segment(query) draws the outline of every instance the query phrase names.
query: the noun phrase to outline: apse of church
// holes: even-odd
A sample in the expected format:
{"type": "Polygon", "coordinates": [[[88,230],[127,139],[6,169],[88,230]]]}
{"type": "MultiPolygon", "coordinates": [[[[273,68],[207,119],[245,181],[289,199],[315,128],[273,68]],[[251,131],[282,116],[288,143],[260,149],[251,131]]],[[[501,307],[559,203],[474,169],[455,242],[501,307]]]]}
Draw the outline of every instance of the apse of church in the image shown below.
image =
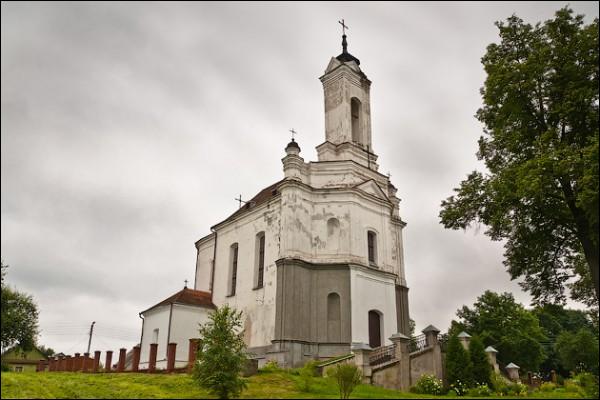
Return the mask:
{"type": "Polygon", "coordinates": [[[405,223],[400,219],[399,199],[389,177],[378,172],[377,156],[372,145],[370,94],[371,82],[360,68],[360,60],[348,52],[347,36],[342,36],[342,54],[331,58],[321,79],[324,91],[325,141],[317,147],[318,161],[303,160],[299,143],[293,138],[284,150],[282,179],[263,189],[226,219],[213,226],[210,234],[196,242],[197,255],[194,291],[208,293],[214,306],[228,304],[244,312],[244,337],[250,351],[263,363],[270,358],[285,366],[299,366],[309,359],[323,359],[349,353],[352,343],[364,343],[374,347],[391,344],[388,338],[397,333],[409,334],[408,293],[404,272],[402,233],[405,223]]]}

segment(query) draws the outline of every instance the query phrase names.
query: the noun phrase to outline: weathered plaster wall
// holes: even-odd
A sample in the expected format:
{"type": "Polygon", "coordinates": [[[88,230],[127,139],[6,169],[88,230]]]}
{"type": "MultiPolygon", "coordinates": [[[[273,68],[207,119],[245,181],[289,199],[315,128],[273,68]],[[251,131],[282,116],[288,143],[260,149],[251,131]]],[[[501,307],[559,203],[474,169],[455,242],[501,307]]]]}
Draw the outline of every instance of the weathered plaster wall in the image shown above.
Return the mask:
{"type": "Polygon", "coordinates": [[[212,266],[212,262],[214,255],[214,235],[204,238],[197,242],[196,278],[194,289],[203,291],[210,292],[212,266]]]}
{"type": "Polygon", "coordinates": [[[171,343],[177,343],[176,354],[176,362],[175,367],[183,367],[187,366],[189,347],[189,338],[198,338],[199,324],[205,324],[208,320],[208,314],[213,310],[193,306],[178,304],[173,304],[173,311],[170,338],[171,343]]]}
{"type": "Polygon", "coordinates": [[[150,344],[153,343],[153,330],[159,328],[157,355],[157,368],[166,368],[167,337],[169,321],[170,305],[164,305],[148,311],[144,314],[143,333],[141,346],[140,363],[140,368],[144,369],[148,367],[150,344]]]}
{"type": "Polygon", "coordinates": [[[374,310],[379,311],[382,316],[382,345],[388,345],[392,343],[388,340],[397,330],[396,297],[394,280],[393,276],[386,276],[376,271],[370,271],[363,267],[352,267],[350,274],[352,299],[352,342],[363,343],[369,343],[369,327],[368,314],[370,310],[374,310]]]}
{"type": "Polygon", "coordinates": [[[424,374],[430,374],[434,373],[434,353],[433,348],[429,348],[417,353],[410,354],[410,365],[411,385],[414,385],[420,377],[424,374]]]}
{"type": "Polygon", "coordinates": [[[236,220],[217,227],[217,250],[214,283],[213,303],[218,306],[228,304],[243,311],[245,334],[244,339],[249,347],[270,345],[273,338],[275,315],[276,269],[275,262],[279,257],[280,200],[276,198],[260,206],[236,220]],[[256,247],[256,234],[265,231],[265,257],[264,284],[262,288],[255,289],[257,260],[256,247]],[[230,248],[233,243],[238,243],[238,260],[236,294],[229,297],[230,289],[231,261],[230,248]]]}

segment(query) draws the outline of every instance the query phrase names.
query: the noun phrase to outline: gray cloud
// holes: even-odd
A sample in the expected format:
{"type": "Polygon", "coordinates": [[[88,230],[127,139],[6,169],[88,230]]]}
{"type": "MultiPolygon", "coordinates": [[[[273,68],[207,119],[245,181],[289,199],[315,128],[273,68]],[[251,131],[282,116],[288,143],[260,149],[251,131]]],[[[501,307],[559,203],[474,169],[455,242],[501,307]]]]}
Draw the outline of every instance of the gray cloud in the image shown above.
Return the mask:
{"type": "MultiPolygon", "coordinates": [[[[483,233],[447,231],[438,223],[439,204],[471,170],[482,167],[475,157],[481,126],[473,116],[481,102],[479,91],[486,76],[479,62],[487,44],[498,40],[494,22],[515,13],[531,23],[549,18],[563,3],[297,3],[256,4],[234,3],[2,3],[1,90],[1,249],[3,261],[11,265],[8,281],[33,295],[41,308],[42,342],[63,351],[80,351],[89,322],[97,320],[99,347],[113,349],[134,343],[141,325],[136,314],[182,287],[183,279],[193,280],[195,256],[194,241],[208,233],[208,228],[236,210],[235,195],[249,196],[283,177],[281,162],[289,128],[297,128],[304,159],[316,160],[315,147],[324,140],[323,97],[319,78],[331,57],[341,52],[338,21],[343,16],[349,25],[349,48],[372,81],[373,140],[382,172],[389,171],[402,199],[401,215],[409,223],[404,233],[407,278],[410,286],[411,313],[419,329],[431,323],[445,330],[458,307],[471,303],[486,289],[513,291],[522,303],[530,300],[509,277],[502,264],[502,243],[492,243],[483,233]]],[[[590,17],[599,15],[597,2],[572,2],[573,9],[590,17]]]]}

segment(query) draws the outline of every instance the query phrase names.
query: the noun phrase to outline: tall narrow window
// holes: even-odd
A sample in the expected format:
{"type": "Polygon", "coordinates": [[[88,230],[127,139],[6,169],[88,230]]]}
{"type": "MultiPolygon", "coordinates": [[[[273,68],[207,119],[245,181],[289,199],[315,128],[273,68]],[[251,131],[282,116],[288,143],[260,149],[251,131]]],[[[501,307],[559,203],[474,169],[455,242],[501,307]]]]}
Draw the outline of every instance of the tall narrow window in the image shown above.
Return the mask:
{"type": "Polygon", "coordinates": [[[352,137],[352,141],[357,143],[362,144],[361,119],[361,102],[357,98],[353,97],[351,100],[351,117],[352,137]]]}
{"type": "Polygon", "coordinates": [[[376,236],[375,232],[371,231],[368,231],[368,259],[370,264],[376,264],[377,260],[376,259],[376,249],[377,251],[376,245],[377,247],[376,240],[376,236]]]}
{"type": "Polygon", "coordinates": [[[237,275],[238,253],[238,244],[236,243],[231,246],[231,271],[230,292],[230,296],[231,296],[235,295],[236,291],[237,275]]]}
{"type": "Polygon", "coordinates": [[[263,287],[264,275],[264,271],[265,249],[265,235],[263,231],[257,235],[258,257],[257,264],[257,279],[256,288],[260,288],[263,287]]]}

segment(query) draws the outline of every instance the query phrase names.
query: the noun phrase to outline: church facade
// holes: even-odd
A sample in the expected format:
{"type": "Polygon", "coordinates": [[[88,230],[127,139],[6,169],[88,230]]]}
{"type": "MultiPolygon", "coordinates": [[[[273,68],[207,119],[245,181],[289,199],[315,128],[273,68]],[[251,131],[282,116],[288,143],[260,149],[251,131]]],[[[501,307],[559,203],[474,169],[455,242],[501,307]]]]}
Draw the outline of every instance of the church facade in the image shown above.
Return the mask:
{"type": "MultiPolygon", "coordinates": [[[[286,368],[299,366],[309,359],[324,359],[349,353],[352,343],[365,343],[374,348],[390,344],[388,338],[397,333],[409,334],[408,290],[404,270],[402,231],[406,224],[400,218],[399,199],[389,177],[378,172],[377,158],[371,142],[370,81],[360,67],[360,60],[348,53],[345,34],[342,54],[331,59],[321,79],[324,92],[325,118],[325,141],[317,147],[318,160],[307,162],[302,158],[300,146],[293,138],[284,150],[282,179],[265,188],[229,217],[213,226],[210,233],[196,242],[197,255],[194,289],[183,289],[211,301],[189,306],[197,309],[197,322],[205,322],[209,309],[226,304],[243,311],[245,341],[251,353],[263,363],[273,358],[286,368]]],[[[151,316],[157,311],[152,308],[143,313],[142,363],[147,362],[144,349],[155,339],[150,335],[161,322],[151,316]]],[[[168,331],[179,324],[170,315],[168,331]]],[[[189,338],[197,337],[197,329],[190,329],[189,338]]],[[[178,361],[180,348],[186,349],[187,343],[178,343],[178,361]]]]}

